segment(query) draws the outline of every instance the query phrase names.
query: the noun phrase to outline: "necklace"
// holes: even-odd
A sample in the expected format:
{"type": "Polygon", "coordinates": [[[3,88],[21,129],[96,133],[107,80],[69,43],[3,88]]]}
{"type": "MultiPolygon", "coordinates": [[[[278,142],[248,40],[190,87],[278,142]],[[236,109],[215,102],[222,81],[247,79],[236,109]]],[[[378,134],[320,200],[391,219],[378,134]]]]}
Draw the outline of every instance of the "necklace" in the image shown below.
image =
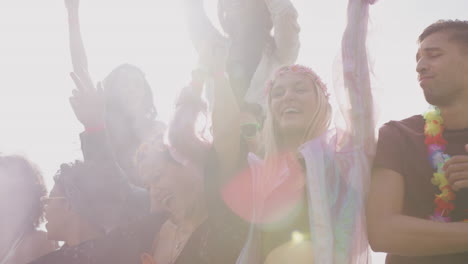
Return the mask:
{"type": "Polygon", "coordinates": [[[433,176],[431,180],[432,184],[438,187],[440,193],[435,195],[434,203],[435,207],[434,213],[430,217],[431,220],[439,222],[451,222],[450,214],[455,208],[454,201],[456,198],[455,194],[449,184],[443,169],[445,162],[451,157],[444,152],[446,148],[447,142],[443,137],[443,133],[444,129],[443,124],[443,120],[441,116],[440,111],[437,107],[431,107],[423,116],[425,120],[424,135],[425,133],[425,142],[429,159],[434,170],[433,176]]]}

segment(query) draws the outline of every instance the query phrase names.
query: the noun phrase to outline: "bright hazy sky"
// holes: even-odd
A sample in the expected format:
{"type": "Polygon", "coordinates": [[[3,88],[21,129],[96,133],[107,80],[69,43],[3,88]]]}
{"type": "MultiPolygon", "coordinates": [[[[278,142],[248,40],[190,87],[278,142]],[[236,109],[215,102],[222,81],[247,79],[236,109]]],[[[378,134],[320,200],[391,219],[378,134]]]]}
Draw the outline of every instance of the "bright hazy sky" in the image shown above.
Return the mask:
{"type": "MultiPolygon", "coordinates": [[[[67,100],[74,86],[68,74],[71,70],[66,13],[63,0],[16,0],[12,1],[2,0],[0,4],[0,152],[24,154],[39,165],[50,183],[53,175],[61,163],[81,158],[78,133],[82,131],[82,126],[76,121],[67,100]]],[[[88,54],[90,71],[94,80],[101,80],[117,65],[126,62],[140,66],[146,74],[155,94],[156,104],[162,120],[167,120],[171,111],[174,94],[189,80],[191,71],[196,65],[196,55],[189,41],[179,0],[81,0],[81,18],[84,40],[88,54]]],[[[370,39],[370,50],[373,60],[379,109],[379,125],[391,119],[400,119],[421,112],[427,107],[416,80],[415,65],[416,40],[421,31],[429,24],[439,19],[468,19],[468,0],[381,0],[371,8],[370,39]]],[[[312,67],[330,84],[331,64],[338,51],[345,18],[346,0],[292,0],[298,10],[300,18],[302,46],[298,62],[312,67]]],[[[205,0],[208,12],[213,18],[215,13],[215,0],[205,0]]],[[[382,263],[382,255],[377,255],[374,263],[382,263]]]]}

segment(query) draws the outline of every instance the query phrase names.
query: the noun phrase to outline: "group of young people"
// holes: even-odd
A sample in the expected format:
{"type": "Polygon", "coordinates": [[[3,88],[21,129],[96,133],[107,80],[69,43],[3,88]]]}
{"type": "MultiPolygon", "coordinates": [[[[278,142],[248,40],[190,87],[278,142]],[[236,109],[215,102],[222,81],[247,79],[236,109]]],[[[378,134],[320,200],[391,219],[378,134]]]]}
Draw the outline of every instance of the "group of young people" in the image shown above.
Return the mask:
{"type": "Polygon", "coordinates": [[[1,211],[0,264],[47,263],[140,263],[144,264],[221,263],[255,264],[260,263],[370,263],[370,249],[388,253],[387,263],[467,263],[468,257],[468,142],[468,21],[452,20],[439,21],[427,27],[418,38],[419,48],[416,55],[418,80],[430,107],[424,114],[386,123],[381,129],[377,141],[371,80],[366,45],[369,8],[374,0],[349,0],[341,53],[335,63],[333,93],[311,68],[295,64],[300,46],[297,13],[290,0],[218,0],[218,17],[224,33],[218,32],[205,14],[202,0],[185,0],[187,23],[193,44],[199,55],[201,68],[192,71],[192,82],[182,89],[176,101],[172,119],[167,125],[158,121],[151,88],[140,68],[127,64],[119,65],[101,82],[95,83],[88,70],[88,62],[80,30],[79,0],[66,0],[73,71],[71,77],[76,85],[69,100],[77,120],[85,127],[80,136],[83,160],[62,164],[54,177],[55,183],[51,191],[47,192],[42,175],[34,164],[22,156],[0,155],[1,211]],[[331,95],[336,96],[338,109],[332,109],[331,95]],[[45,215],[47,233],[39,229],[45,215]]]}

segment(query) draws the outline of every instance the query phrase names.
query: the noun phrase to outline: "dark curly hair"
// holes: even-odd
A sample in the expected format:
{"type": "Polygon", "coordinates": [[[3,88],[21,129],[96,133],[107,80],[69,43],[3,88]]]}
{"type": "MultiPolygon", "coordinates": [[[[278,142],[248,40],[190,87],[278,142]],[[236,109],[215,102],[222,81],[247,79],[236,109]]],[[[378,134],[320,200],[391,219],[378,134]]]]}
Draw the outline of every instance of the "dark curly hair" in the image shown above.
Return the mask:
{"type": "Polygon", "coordinates": [[[119,167],[109,163],[76,160],[75,162],[61,164],[60,168],[57,172],[54,177],[55,184],[54,188],[58,187],[63,193],[73,210],[92,224],[100,231],[109,230],[120,224],[122,219],[121,208],[128,198],[127,193],[126,184],[122,183],[118,180],[114,181],[111,179],[120,179],[124,180],[125,175],[121,171],[119,167]]]}
{"type": "Polygon", "coordinates": [[[21,208],[30,208],[30,212],[27,214],[27,218],[25,222],[26,225],[34,229],[38,227],[44,221],[44,206],[40,199],[47,194],[47,190],[45,185],[43,176],[38,167],[26,158],[18,155],[2,155],[0,152],[0,168],[7,172],[7,176],[16,178],[21,180],[22,184],[21,189],[16,191],[22,195],[27,195],[29,199],[27,201],[28,204],[24,204],[21,208]]]}
{"type": "Polygon", "coordinates": [[[438,21],[430,25],[426,28],[418,38],[418,42],[421,43],[425,38],[434,33],[441,32],[448,32],[451,34],[450,39],[464,45],[468,49],[468,21],[464,20],[438,20],[438,21]]]}

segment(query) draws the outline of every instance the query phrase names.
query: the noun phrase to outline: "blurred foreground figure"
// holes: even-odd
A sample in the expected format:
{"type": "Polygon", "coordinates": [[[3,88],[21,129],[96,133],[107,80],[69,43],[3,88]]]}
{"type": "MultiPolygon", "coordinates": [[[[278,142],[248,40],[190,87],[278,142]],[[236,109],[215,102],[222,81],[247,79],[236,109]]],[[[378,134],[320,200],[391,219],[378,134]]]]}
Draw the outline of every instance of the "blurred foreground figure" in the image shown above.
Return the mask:
{"type": "MultiPolygon", "coordinates": [[[[121,263],[138,263],[140,252],[144,252],[158,228],[165,215],[146,216],[143,220],[141,215],[134,215],[131,220],[120,221],[123,223],[110,231],[106,229],[109,223],[121,222],[114,219],[121,217],[118,211],[112,210],[120,207],[125,201],[125,196],[119,195],[121,193],[126,194],[129,190],[119,189],[100,189],[105,183],[95,184],[97,179],[110,181],[116,175],[114,166],[107,167],[103,164],[84,163],[77,161],[70,164],[63,164],[55,177],[55,184],[49,196],[43,198],[46,209],[46,214],[48,238],[52,240],[64,241],[65,243],[60,249],[44,256],[32,262],[34,264],[60,264],[121,263]]],[[[113,184],[112,188],[118,187],[113,184]]]]}
{"type": "Polygon", "coordinates": [[[47,192],[42,175],[36,166],[23,157],[17,156],[6,156],[0,154],[0,210],[1,214],[0,221],[0,264],[24,264],[29,262],[56,249],[58,245],[54,242],[48,241],[46,233],[37,229],[43,221],[44,206],[41,202],[41,197],[45,196],[47,192]]]}
{"type": "Polygon", "coordinates": [[[468,206],[468,44],[468,21],[438,21],[427,27],[419,37],[419,48],[416,55],[418,79],[426,100],[432,107],[422,115],[416,115],[401,121],[389,121],[380,130],[371,188],[368,213],[369,238],[373,249],[389,253],[386,263],[395,264],[412,263],[416,264],[443,263],[459,264],[468,262],[468,222],[468,206]]]}

